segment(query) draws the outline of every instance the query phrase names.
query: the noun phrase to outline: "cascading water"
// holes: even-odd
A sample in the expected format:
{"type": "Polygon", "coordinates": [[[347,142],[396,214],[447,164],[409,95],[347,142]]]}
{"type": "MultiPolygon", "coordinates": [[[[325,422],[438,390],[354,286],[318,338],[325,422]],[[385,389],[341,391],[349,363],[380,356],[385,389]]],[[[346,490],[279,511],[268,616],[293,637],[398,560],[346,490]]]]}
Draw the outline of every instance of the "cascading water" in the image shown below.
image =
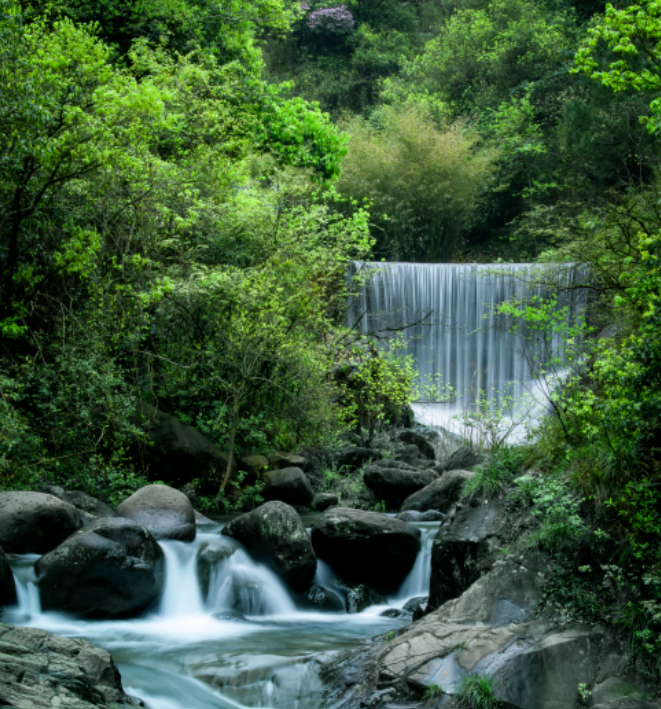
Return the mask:
{"type": "Polygon", "coordinates": [[[431,555],[434,538],[438,532],[439,524],[422,524],[418,525],[421,529],[422,533],[421,538],[421,549],[417,556],[414,566],[403,583],[398,592],[393,600],[399,604],[397,605],[402,605],[411,598],[428,595],[430,587],[431,567],[431,555]]]}
{"type": "MultiPolygon", "coordinates": [[[[353,647],[360,640],[405,624],[407,620],[381,616],[382,606],[369,608],[360,614],[310,612],[297,609],[296,602],[284,585],[267,567],[252,560],[241,545],[228,537],[220,537],[221,526],[205,526],[192,543],[171,541],[161,542],[165,557],[165,583],[159,606],[141,618],[131,620],[85,621],[52,612],[41,613],[33,569],[36,555],[11,558],[18,589],[19,605],[6,611],[2,619],[12,624],[39,627],[58,635],[85,638],[111,652],[121,671],[125,690],[141,698],[149,709],[237,709],[252,707],[279,709],[318,709],[321,703],[322,687],[314,657],[316,653],[353,647]],[[197,556],[204,544],[225,549],[210,574],[206,600],[202,597],[197,572],[197,556]]],[[[391,605],[400,608],[408,597],[428,593],[429,544],[425,542],[414,568],[391,605]]],[[[323,586],[331,586],[334,573],[321,561],[315,581],[323,586]]],[[[437,526],[423,525],[423,538],[432,538],[437,526]]]]}
{"type": "MultiPolygon", "coordinates": [[[[402,332],[408,344],[408,352],[415,356],[422,384],[431,383],[445,395],[446,403],[420,402],[413,407],[420,422],[464,433],[457,419],[482,397],[493,404],[503,403],[505,397],[514,402],[513,411],[521,411],[523,407],[537,408],[554,383],[536,379],[530,359],[557,358],[563,352],[563,338],[559,331],[543,342],[512,331],[510,321],[504,316],[496,314],[496,308],[505,301],[543,299],[551,295],[548,289],[528,286],[534,267],[530,264],[506,264],[476,265],[399,263],[377,264],[355,263],[354,272],[371,272],[370,277],[350,306],[348,315],[349,325],[358,327],[364,332],[402,332]]],[[[586,295],[582,288],[561,291],[555,312],[559,313],[566,307],[566,323],[575,324],[585,311],[586,295]]],[[[585,282],[585,267],[571,266],[558,271],[557,280],[565,286],[576,286],[585,282]]]]}

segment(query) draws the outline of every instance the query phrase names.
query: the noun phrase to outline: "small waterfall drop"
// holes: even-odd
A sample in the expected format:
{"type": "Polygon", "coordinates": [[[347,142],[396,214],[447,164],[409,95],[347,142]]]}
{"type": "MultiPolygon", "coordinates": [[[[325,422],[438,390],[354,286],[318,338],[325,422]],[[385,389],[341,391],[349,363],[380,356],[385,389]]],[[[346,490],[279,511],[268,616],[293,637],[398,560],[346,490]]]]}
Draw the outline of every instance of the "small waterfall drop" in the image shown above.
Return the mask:
{"type": "Polygon", "coordinates": [[[432,525],[430,526],[420,527],[422,532],[421,539],[421,547],[416,558],[415,564],[402,584],[396,596],[393,600],[397,602],[404,602],[414,597],[429,595],[431,574],[431,553],[434,539],[438,531],[439,525],[432,525]]]}
{"type": "MultiPolygon", "coordinates": [[[[557,332],[546,342],[532,341],[511,330],[510,318],[494,313],[500,304],[512,300],[546,299],[552,291],[539,287],[531,288],[529,282],[536,267],[531,264],[486,264],[482,265],[395,263],[380,264],[354,263],[354,273],[369,269],[373,271],[349,308],[348,323],[366,333],[387,329],[393,332],[402,331],[408,344],[408,352],[414,355],[420,375],[420,382],[440,389],[441,397],[451,386],[452,392],[443,403],[420,401],[413,407],[419,422],[446,428],[460,434],[466,433],[457,419],[478,401],[481,393],[492,405],[502,403],[505,396],[515,403],[514,412],[539,410],[553,384],[536,381],[530,366],[531,356],[557,357],[563,353],[563,337],[557,332]]],[[[560,293],[556,313],[566,307],[566,322],[573,325],[583,316],[587,298],[586,289],[574,287],[586,282],[586,267],[568,266],[559,270],[558,281],[575,288],[560,293]]]]}
{"type": "Polygon", "coordinates": [[[34,570],[34,564],[40,555],[32,554],[26,554],[14,558],[11,563],[12,571],[13,572],[17,595],[16,613],[21,617],[34,618],[39,617],[42,613],[38,586],[36,576],[34,570]]]}
{"type": "Polygon", "coordinates": [[[165,576],[163,593],[159,612],[161,616],[199,615],[203,613],[204,609],[197,577],[196,564],[196,556],[189,543],[178,541],[164,541],[159,544],[163,550],[165,558],[165,576]]]}

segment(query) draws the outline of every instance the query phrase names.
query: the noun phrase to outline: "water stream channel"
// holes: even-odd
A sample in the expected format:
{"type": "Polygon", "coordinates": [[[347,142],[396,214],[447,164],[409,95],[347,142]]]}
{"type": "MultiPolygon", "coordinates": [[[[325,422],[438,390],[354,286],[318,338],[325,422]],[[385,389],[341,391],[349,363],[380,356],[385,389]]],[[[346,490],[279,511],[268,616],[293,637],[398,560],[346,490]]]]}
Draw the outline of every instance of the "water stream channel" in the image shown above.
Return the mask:
{"type": "MultiPolygon", "coordinates": [[[[161,541],[165,557],[165,585],[158,607],[137,620],[85,621],[61,614],[41,612],[33,568],[37,555],[16,556],[11,560],[19,596],[18,606],[6,610],[2,620],[13,624],[40,628],[61,636],[84,638],[110,652],[120,669],[125,690],[143,700],[148,709],[235,709],[241,707],[283,709],[317,709],[322,704],[322,686],[319,676],[318,654],[354,647],[356,642],[411,622],[406,619],[380,615],[388,608],[402,608],[409,599],[429,594],[431,545],[439,523],[415,524],[422,530],[421,549],[412,570],[387,606],[372,606],[358,614],[318,612],[303,609],[283,584],[267,567],[253,561],[237,541],[220,535],[223,524],[200,525],[195,542],[161,541]],[[220,541],[228,546],[229,555],[217,563],[210,574],[207,598],[203,599],[196,564],[197,552],[204,543],[220,541]]],[[[332,583],[333,571],[320,560],[314,583],[327,587],[332,583]]]]}

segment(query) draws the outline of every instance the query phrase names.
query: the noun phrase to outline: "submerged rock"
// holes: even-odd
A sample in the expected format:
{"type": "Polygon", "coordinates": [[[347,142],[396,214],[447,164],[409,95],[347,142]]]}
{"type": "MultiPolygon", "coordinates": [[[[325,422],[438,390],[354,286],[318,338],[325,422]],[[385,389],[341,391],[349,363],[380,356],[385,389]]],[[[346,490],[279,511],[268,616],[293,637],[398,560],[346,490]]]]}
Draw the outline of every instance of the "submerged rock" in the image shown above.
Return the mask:
{"type": "Polygon", "coordinates": [[[109,618],[134,616],[145,610],[159,598],[163,587],[164,565],[163,552],[153,536],[141,525],[129,519],[116,517],[98,519],[74,534],[54,550],[43,556],[36,562],[35,571],[39,582],[42,610],[56,610],[91,618],[109,618]]]}
{"type": "Polygon", "coordinates": [[[290,505],[296,505],[309,506],[314,498],[314,493],[311,484],[302,469],[295,467],[288,467],[266,472],[264,476],[265,486],[262,492],[264,499],[284,502],[290,505]]]}
{"type": "Polygon", "coordinates": [[[2,548],[0,546],[0,607],[15,604],[17,600],[16,588],[13,574],[6,556],[2,548]]]}
{"type": "Polygon", "coordinates": [[[442,475],[425,487],[406,498],[402,506],[402,512],[411,510],[423,512],[429,510],[435,510],[445,513],[458,501],[466,481],[475,474],[464,470],[456,470],[442,475]]]}
{"type": "Polygon", "coordinates": [[[246,514],[236,518],[223,528],[222,534],[236,539],[241,542],[255,559],[267,565],[295,590],[303,591],[309,587],[316,571],[317,562],[309,536],[298,514],[293,508],[281,501],[271,501],[246,514]]]}
{"type": "Polygon", "coordinates": [[[413,566],[420,546],[420,532],[405,522],[380,513],[336,507],[325,511],[315,522],[312,528],[312,544],[318,556],[328,562],[335,572],[342,578],[355,583],[365,583],[371,585],[380,592],[386,593],[397,589],[413,566]]]}
{"type": "Polygon", "coordinates": [[[124,693],[119,672],[109,653],[92,645],[85,640],[58,637],[42,630],[12,626],[0,622],[0,705],[9,709],[52,709],[57,706],[66,709],[113,709],[143,706],[142,702],[124,693]]]}
{"type": "Polygon", "coordinates": [[[73,505],[49,494],[26,491],[0,492],[0,544],[6,552],[19,554],[30,553],[43,554],[49,552],[82,526],[81,516],[73,505]]]}
{"type": "Polygon", "coordinates": [[[183,541],[192,541],[196,536],[195,513],[189,498],[185,494],[166,485],[150,485],[141,488],[119,505],[117,509],[117,516],[130,519],[142,525],[157,539],[171,539],[183,541]]]}

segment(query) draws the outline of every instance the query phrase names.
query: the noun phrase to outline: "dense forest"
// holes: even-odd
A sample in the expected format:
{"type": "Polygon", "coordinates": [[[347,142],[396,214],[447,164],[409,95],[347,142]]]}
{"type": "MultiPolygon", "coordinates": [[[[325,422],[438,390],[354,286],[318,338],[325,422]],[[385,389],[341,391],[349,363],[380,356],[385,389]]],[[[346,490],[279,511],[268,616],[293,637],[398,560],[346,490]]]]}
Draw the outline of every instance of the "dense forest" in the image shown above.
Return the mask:
{"type": "MultiPolygon", "coordinates": [[[[607,567],[620,569],[609,590],[624,609],[619,619],[649,672],[659,672],[661,612],[661,188],[658,160],[661,116],[661,8],[655,0],[615,7],[596,0],[313,0],[299,3],[286,0],[56,0],[48,3],[0,0],[0,486],[6,490],[37,488],[45,482],[65,483],[116,503],[148,479],[138,401],[158,408],[193,426],[231,456],[335,443],[366,420],[381,423],[416,395],[412,363],[396,350],[383,351],[344,324],[347,299],[356,285],[345,278],[351,260],[493,262],[536,261],[538,278],[553,286],[558,264],[585,263],[590,271],[591,313],[580,327],[568,329],[551,300],[509,303],[502,309],[534,339],[559,333],[566,339],[561,361],[535,360],[540,376],[555,368],[567,373],[535,444],[521,449],[498,445],[477,484],[496,490],[521,462],[546,474],[521,492],[533,499],[546,518],[540,543],[574,548],[557,563],[586,570],[563,578],[556,592],[587,617],[604,612],[594,600],[607,567]],[[351,388],[341,373],[354,371],[351,388]]],[[[225,477],[193,481],[211,509],[228,509],[258,499],[259,490],[232,479],[225,477]]]]}

